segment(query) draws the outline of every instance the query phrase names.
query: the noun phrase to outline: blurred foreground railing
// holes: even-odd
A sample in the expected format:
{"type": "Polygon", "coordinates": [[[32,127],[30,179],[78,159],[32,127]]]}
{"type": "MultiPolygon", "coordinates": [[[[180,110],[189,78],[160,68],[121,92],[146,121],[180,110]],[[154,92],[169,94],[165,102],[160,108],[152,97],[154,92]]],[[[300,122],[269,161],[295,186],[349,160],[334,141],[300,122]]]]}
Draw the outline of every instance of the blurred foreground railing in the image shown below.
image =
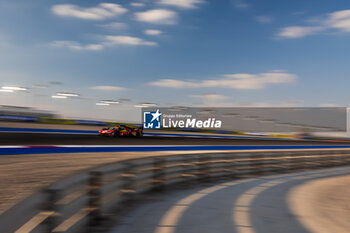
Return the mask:
{"type": "Polygon", "coordinates": [[[255,176],[337,166],[350,165],[350,150],[312,150],[308,151],[285,151],[263,152],[238,152],[207,154],[177,155],[160,157],[151,157],[128,160],[102,167],[81,175],[54,184],[39,193],[34,195],[0,216],[0,232],[8,233],[13,232],[19,233],[84,232],[94,232],[101,229],[110,216],[114,216],[127,205],[138,199],[138,195],[148,191],[155,192],[161,191],[171,184],[193,184],[203,182],[214,181],[225,178],[232,179],[255,176]]]}

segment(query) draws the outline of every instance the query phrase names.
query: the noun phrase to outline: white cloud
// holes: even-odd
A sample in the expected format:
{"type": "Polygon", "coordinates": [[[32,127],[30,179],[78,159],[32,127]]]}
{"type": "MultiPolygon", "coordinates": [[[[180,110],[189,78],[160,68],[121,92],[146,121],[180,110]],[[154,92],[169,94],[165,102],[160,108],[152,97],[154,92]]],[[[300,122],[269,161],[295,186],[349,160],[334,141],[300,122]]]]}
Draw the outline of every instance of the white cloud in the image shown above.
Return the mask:
{"type": "Polygon", "coordinates": [[[101,50],[105,47],[103,45],[99,44],[89,44],[85,46],[85,50],[93,50],[98,51],[96,50],[101,50]]]}
{"type": "Polygon", "coordinates": [[[319,104],[319,107],[331,107],[329,108],[334,107],[342,107],[342,106],[338,104],[326,103],[324,104],[319,104]]]}
{"type": "Polygon", "coordinates": [[[143,22],[155,24],[176,24],[177,18],[177,13],[173,11],[162,9],[154,9],[152,10],[147,10],[149,11],[135,13],[135,16],[136,20],[143,22]]]}
{"type": "Polygon", "coordinates": [[[105,36],[105,38],[108,42],[104,43],[107,45],[135,45],[133,46],[140,45],[153,46],[157,45],[157,43],[149,41],[144,40],[140,38],[128,36],[105,36]]]}
{"type": "Polygon", "coordinates": [[[158,3],[160,4],[174,6],[182,8],[193,8],[197,7],[197,4],[205,3],[205,1],[203,0],[159,0],[158,3]]]}
{"type": "Polygon", "coordinates": [[[191,95],[190,97],[200,100],[200,102],[198,103],[191,103],[197,106],[207,106],[205,107],[211,106],[215,106],[215,107],[224,105],[225,104],[225,100],[227,100],[230,98],[216,93],[206,93],[208,94],[200,95],[191,95]]]}
{"type": "Polygon", "coordinates": [[[133,2],[135,3],[130,3],[131,6],[136,7],[142,7],[146,5],[143,3],[137,2],[133,2]]]}
{"type": "Polygon", "coordinates": [[[232,0],[233,3],[236,8],[248,8],[252,5],[248,3],[244,0],[232,0]]]}
{"type": "Polygon", "coordinates": [[[259,23],[265,24],[273,22],[273,18],[269,16],[265,16],[261,15],[263,16],[257,16],[256,19],[259,23]]]}
{"type": "Polygon", "coordinates": [[[102,3],[95,7],[86,8],[80,7],[75,5],[67,4],[54,5],[52,8],[52,12],[57,15],[65,17],[70,17],[82,19],[93,20],[103,20],[108,18],[112,18],[119,15],[126,13],[128,10],[120,5],[119,4],[107,3],[102,3]]]}
{"type": "Polygon", "coordinates": [[[350,32],[350,10],[342,10],[344,11],[339,11],[331,13],[328,15],[328,19],[325,22],[325,24],[329,27],[341,30],[341,31],[350,32]]]}
{"type": "Polygon", "coordinates": [[[286,27],[281,29],[279,33],[277,35],[278,37],[289,38],[298,38],[303,37],[309,35],[311,35],[323,30],[323,27],[310,27],[304,26],[306,27],[298,26],[292,26],[290,27],[286,27]]]}
{"type": "Polygon", "coordinates": [[[126,89],[126,88],[118,86],[94,86],[89,88],[92,89],[102,91],[121,91],[126,89]]]}
{"type": "Polygon", "coordinates": [[[284,72],[277,72],[271,71],[267,73],[253,74],[231,74],[225,75],[221,78],[217,79],[206,80],[186,81],[171,79],[163,79],[153,82],[149,83],[149,85],[156,86],[172,88],[209,88],[216,87],[220,88],[243,89],[262,89],[266,87],[271,84],[291,83],[298,79],[296,75],[284,72]]]}
{"type": "Polygon", "coordinates": [[[177,80],[173,79],[160,79],[160,80],[153,82],[149,83],[149,85],[156,86],[164,87],[177,88],[186,88],[197,87],[201,87],[197,84],[192,82],[186,81],[177,80]]]}
{"type": "Polygon", "coordinates": [[[323,19],[315,18],[308,21],[316,25],[312,26],[294,26],[282,28],[277,34],[278,37],[285,38],[298,38],[310,35],[315,34],[322,31],[337,30],[341,32],[350,32],[350,10],[341,10],[343,11],[338,11],[330,13],[323,19]]]}
{"type": "Polygon", "coordinates": [[[242,107],[298,107],[302,106],[303,101],[299,100],[293,100],[289,101],[273,102],[255,102],[251,103],[247,102],[239,103],[239,106],[242,107]]]}
{"type": "Polygon", "coordinates": [[[127,28],[127,24],[119,22],[113,22],[109,23],[100,25],[99,26],[112,30],[121,30],[127,28]]]}
{"type": "Polygon", "coordinates": [[[161,35],[163,32],[159,30],[151,29],[147,29],[149,30],[145,30],[144,33],[144,34],[154,36],[161,35]]]}
{"type": "Polygon", "coordinates": [[[91,50],[96,51],[101,50],[105,47],[103,45],[99,44],[95,44],[81,45],[80,43],[73,41],[54,41],[49,44],[54,47],[68,48],[74,50],[81,50],[79,51],[86,50],[91,50]]]}
{"type": "Polygon", "coordinates": [[[72,41],[53,41],[53,42],[49,44],[54,47],[67,48],[72,50],[85,51],[89,50],[96,51],[101,50],[107,47],[126,46],[156,46],[157,44],[156,42],[148,41],[141,38],[128,36],[114,36],[108,35],[103,37],[104,40],[101,43],[83,45],[78,42],[72,41]]]}
{"type": "Polygon", "coordinates": [[[229,99],[227,98],[229,97],[225,96],[219,94],[213,93],[207,93],[209,94],[199,95],[191,95],[191,97],[195,98],[199,98],[204,100],[205,101],[211,101],[220,100],[229,99]]]}

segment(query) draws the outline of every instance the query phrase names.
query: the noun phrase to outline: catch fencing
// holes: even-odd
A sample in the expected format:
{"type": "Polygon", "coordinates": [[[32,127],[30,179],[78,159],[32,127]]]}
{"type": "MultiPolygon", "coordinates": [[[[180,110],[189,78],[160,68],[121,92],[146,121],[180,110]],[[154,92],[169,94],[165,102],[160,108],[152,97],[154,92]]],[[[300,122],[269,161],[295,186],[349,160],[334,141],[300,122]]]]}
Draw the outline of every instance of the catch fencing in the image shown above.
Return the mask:
{"type": "Polygon", "coordinates": [[[301,171],[312,169],[350,165],[350,150],[306,150],[300,151],[233,152],[198,154],[178,155],[151,157],[128,160],[97,168],[90,171],[56,183],[29,198],[3,214],[0,218],[0,232],[9,233],[48,233],[59,232],[64,233],[91,232],[101,231],[108,222],[129,205],[143,198],[147,193],[160,192],[175,184],[185,184],[189,186],[204,182],[216,182],[221,179],[235,179],[263,175],[301,171]]]}

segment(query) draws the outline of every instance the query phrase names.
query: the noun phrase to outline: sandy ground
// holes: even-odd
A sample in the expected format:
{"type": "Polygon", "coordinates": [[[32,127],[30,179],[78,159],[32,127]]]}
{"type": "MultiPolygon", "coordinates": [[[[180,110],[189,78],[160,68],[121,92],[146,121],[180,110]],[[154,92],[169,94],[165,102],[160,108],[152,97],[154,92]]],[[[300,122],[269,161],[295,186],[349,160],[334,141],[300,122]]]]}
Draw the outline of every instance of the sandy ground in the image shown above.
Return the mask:
{"type": "Polygon", "coordinates": [[[6,122],[0,121],[0,127],[19,128],[27,128],[46,129],[53,129],[72,130],[95,130],[97,131],[103,127],[99,126],[79,125],[78,125],[52,124],[41,124],[37,123],[17,122],[6,122]]]}
{"type": "Polygon", "coordinates": [[[92,168],[98,166],[127,159],[150,156],[158,156],[176,154],[182,154],[199,153],[193,151],[181,152],[124,152],[102,153],[97,154],[95,153],[58,154],[51,154],[47,155],[43,154],[35,155],[2,155],[0,159],[0,214],[29,195],[58,180],[73,174],[81,172],[86,169],[92,168]]]}
{"type": "MultiPolygon", "coordinates": [[[[103,126],[82,125],[76,125],[54,124],[42,124],[38,123],[18,122],[8,122],[0,121],[0,127],[19,128],[25,128],[46,129],[52,129],[73,130],[87,130],[96,131],[100,130],[103,126]]],[[[224,134],[208,133],[197,132],[177,131],[155,130],[153,130],[145,129],[144,132],[149,133],[158,133],[177,134],[181,134],[206,135],[210,134],[211,135],[222,135],[224,134]]],[[[232,134],[225,134],[223,135],[230,136],[236,136],[238,135],[232,134]]],[[[243,135],[239,135],[243,137],[245,136],[243,135]]],[[[254,136],[248,136],[251,137],[256,137],[254,136]]]]}
{"type": "MultiPolygon", "coordinates": [[[[159,156],[201,153],[222,153],[223,151],[164,151],[160,152],[121,152],[99,153],[84,153],[62,154],[5,155],[1,155],[0,160],[0,214],[8,209],[23,199],[44,187],[56,181],[95,167],[128,159],[155,156],[159,156]]],[[[262,152],[265,150],[253,150],[250,152],[262,152]]],[[[227,152],[238,152],[236,151],[224,151],[227,152]]],[[[284,150],[274,150],[277,151],[286,151],[284,150]]]]}
{"type": "Polygon", "coordinates": [[[319,233],[346,233],[350,232],[350,176],[345,176],[341,177],[328,178],[309,182],[297,187],[290,192],[289,199],[290,207],[297,216],[300,222],[312,232],[319,233]]]}

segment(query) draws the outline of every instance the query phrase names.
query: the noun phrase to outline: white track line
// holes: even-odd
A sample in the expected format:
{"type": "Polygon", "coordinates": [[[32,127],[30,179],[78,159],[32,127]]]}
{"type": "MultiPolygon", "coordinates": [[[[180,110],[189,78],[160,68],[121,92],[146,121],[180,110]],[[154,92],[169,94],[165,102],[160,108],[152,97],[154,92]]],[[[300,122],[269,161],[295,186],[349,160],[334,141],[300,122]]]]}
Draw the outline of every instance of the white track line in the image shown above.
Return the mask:
{"type": "Polygon", "coordinates": [[[266,182],[259,185],[250,189],[242,194],[237,200],[234,205],[233,216],[233,220],[238,233],[255,233],[251,220],[250,215],[251,209],[250,207],[255,198],[264,191],[268,189],[283,183],[293,180],[300,180],[314,178],[319,178],[325,176],[329,176],[333,175],[342,174],[344,169],[337,169],[334,171],[332,171],[325,174],[318,171],[308,174],[300,175],[288,178],[284,178],[277,180],[266,182]]]}

